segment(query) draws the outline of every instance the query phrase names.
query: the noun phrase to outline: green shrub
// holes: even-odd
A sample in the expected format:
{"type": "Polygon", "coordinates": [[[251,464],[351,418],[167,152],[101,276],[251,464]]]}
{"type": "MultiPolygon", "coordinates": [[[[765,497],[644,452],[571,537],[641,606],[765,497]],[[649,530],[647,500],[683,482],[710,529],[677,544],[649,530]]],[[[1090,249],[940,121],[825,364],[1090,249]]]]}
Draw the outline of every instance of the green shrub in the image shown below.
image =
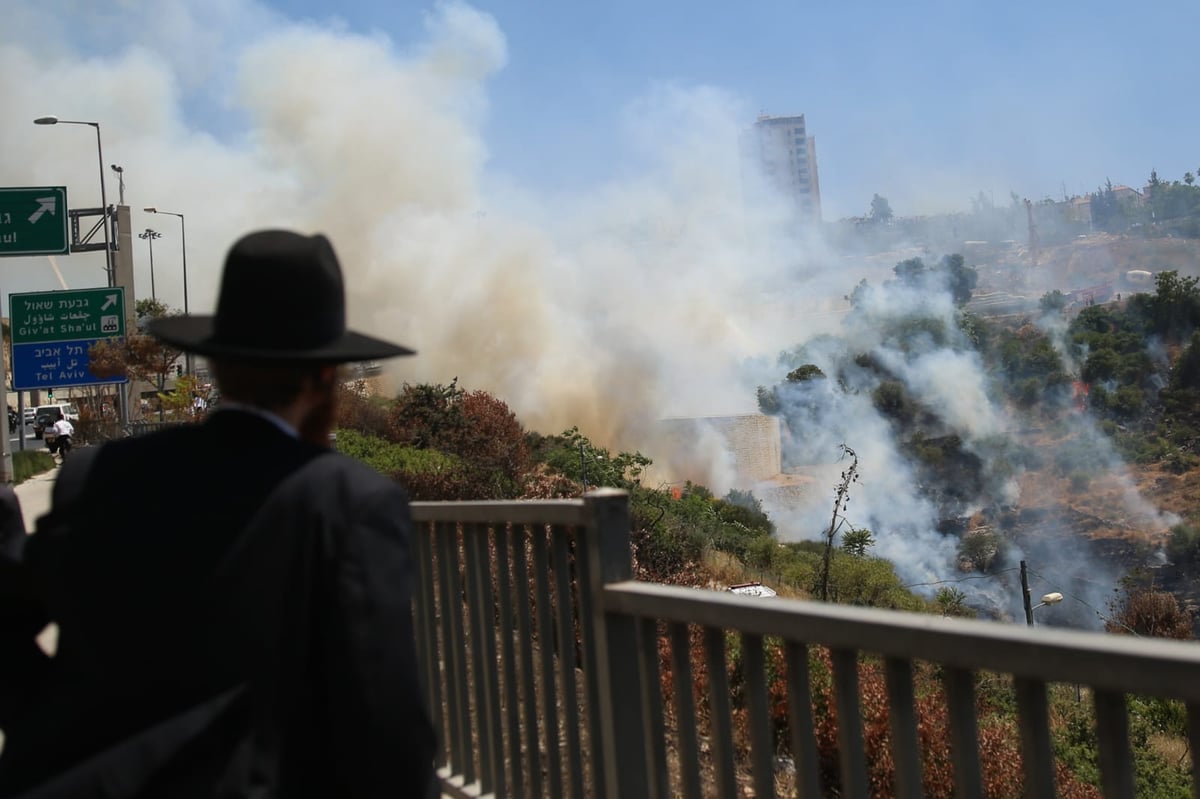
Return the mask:
{"type": "Polygon", "coordinates": [[[700,560],[704,547],[704,537],[675,512],[680,504],[662,492],[638,487],[631,491],[631,540],[639,571],[639,578],[665,582],[675,582],[700,560]]]}
{"type": "Polygon", "coordinates": [[[894,420],[902,425],[907,425],[911,423],[917,412],[917,408],[908,395],[903,385],[897,381],[885,381],[876,388],[872,396],[874,406],[880,413],[894,420]]]}
{"type": "Polygon", "coordinates": [[[966,593],[953,587],[941,587],[933,600],[943,616],[973,617],[975,613],[966,606],[966,593]]]}
{"type": "Polygon", "coordinates": [[[336,449],[341,453],[359,460],[386,475],[430,473],[442,473],[454,470],[459,464],[459,459],[434,450],[423,450],[392,443],[383,438],[348,429],[339,429],[336,433],[336,449]]]}
{"type": "Polygon", "coordinates": [[[1164,466],[1173,473],[1178,474],[1184,474],[1196,468],[1200,463],[1200,458],[1183,450],[1173,449],[1164,459],[1164,466]]]}
{"type": "Polygon", "coordinates": [[[387,400],[373,395],[369,392],[365,380],[360,379],[350,384],[339,383],[337,390],[337,415],[334,426],[339,429],[352,429],[365,434],[383,436],[387,434],[388,424],[387,400]]]}
{"type": "Polygon", "coordinates": [[[1068,299],[1066,295],[1059,290],[1056,289],[1043,295],[1039,301],[1039,308],[1044,313],[1055,313],[1060,312],[1065,308],[1068,299]]]}
{"type": "Polygon", "coordinates": [[[774,539],[768,536],[759,536],[749,541],[743,563],[754,569],[765,570],[773,568],[778,547],[774,539]]]}
{"type": "Polygon", "coordinates": [[[1131,385],[1122,385],[1116,392],[1111,405],[1113,411],[1120,417],[1126,419],[1134,419],[1140,415],[1144,406],[1143,392],[1138,387],[1131,385]]]}
{"type": "Polygon", "coordinates": [[[835,550],[830,571],[830,596],[835,602],[873,607],[919,611],[924,611],[927,607],[923,600],[903,587],[891,562],[881,558],[851,556],[835,550]]]}
{"type": "Polygon", "coordinates": [[[853,556],[860,557],[865,557],[870,549],[877,542],[870,529],[851,529],[842,534],[842,550],[853,556]]]}
{"type": "Polygon", "coordinates": [[[1182,737],[1188,734],[1187,712],[1185,704],[1181,701],[1155,697],[1129,696],[1129,710],[1131,717],[1135,717],[1146,724],[1155,732],[1182,737]]]}
{"type": "Polygon", "coordinates": [[[1042,392],[1042,381],[1035,377],[1030,377],[1018,383],[1013,394],[1014,401],[1021,407],[1025,408],[1029,408],[1035,405],[1040,400],[1042,392]]]}
{"type": "Polygon", "coordinates": [[[969,563],[978,571],[988,573],[994,565],[1002,561],[1002,557],[1007,547],[1007,543],[1002,535],[994,531],[977,531],[966,535],[961,539],[958,550],[959,558],[969,563]]]}
{"type": "Polygon", "coordinates": [[[777,561],[776,568],[784,582],[794,588],[809,591],[816,581],[820,565],[820,557],[814,554],[791,551],[788,556],[777,560],[785,560],[786,565],[781,566],[777,561]]]}
{"type": "Polygon", "coordinates": [[[1179,524],[1172,527],[1166,547],[1166,554],[1172,562],[1180,565],[1200,563],[1200,528],[1189,524],[1179,524]]]}
{"type": "Polygon", "coordinates": [[[56,465],[55,458],[42,448],[35,450],[20,450],[12,452],[14,479],[15,483],[19,484],[34,476],[54,469],[56,465]]]}
{"type": "Polygon", "coordinates": [[[821,379],[827,377],[819,367],[814,364],[809,363],[801,366],[788,373],[786,377],[787,382],[795,383],[799,382],[803,382],[815,379],[821,379]]]}

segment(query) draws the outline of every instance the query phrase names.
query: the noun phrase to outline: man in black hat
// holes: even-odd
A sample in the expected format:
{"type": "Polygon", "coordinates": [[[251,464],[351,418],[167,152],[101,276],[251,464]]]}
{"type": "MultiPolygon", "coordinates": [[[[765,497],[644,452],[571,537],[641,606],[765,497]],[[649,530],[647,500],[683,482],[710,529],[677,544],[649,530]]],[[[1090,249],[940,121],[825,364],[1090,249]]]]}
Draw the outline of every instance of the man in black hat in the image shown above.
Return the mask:
{"type": "Polygon", "coordinates": [[[109,796],[183,796],[244,795],[267,786],[266,796],[375,797],[426,796],[433,787],[434,734],[417,671],[411,610],[413,571],[409,506],[403,488],[362,464],[329,451],[338,364],[413,354],[410,349],[346,330],[343,275],[327,238],[264,230],[239,239],[227,256],[215,315],[156,319],[149,332],[167,343],[207,357],[223,402],[203,423],[107,444],[85,459],[85,449],[63,467],[52,507],[26,548],[27,562],[46,587],[48,616],[60,625],[59,647],[33,712],[10,728],[0,766],[0,797],[38,786],[49,795],[85,795],[84,788],[104,783],[109,796]]]}

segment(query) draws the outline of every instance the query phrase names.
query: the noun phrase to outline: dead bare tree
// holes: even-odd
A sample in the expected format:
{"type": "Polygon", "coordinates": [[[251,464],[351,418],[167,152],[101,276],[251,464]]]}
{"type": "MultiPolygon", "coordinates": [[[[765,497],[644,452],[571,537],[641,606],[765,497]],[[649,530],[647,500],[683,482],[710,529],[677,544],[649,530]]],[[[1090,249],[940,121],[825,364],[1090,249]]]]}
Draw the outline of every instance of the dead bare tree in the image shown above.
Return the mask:
{"type": "Polygon", "coordinates": [[[828,601],[831,564],[834,541],[840,529],[847,522],[844,514],[848,507],[850,486],[858,480],[858,458],[856,452],[843,443],[838,446],[841,451],[841,459],[850,458],[850,464],[842,473],[835,491],[835,500],[830,525],[825,534],[825,547],[820,578],[820,596],[822,601],[828,601]]]}

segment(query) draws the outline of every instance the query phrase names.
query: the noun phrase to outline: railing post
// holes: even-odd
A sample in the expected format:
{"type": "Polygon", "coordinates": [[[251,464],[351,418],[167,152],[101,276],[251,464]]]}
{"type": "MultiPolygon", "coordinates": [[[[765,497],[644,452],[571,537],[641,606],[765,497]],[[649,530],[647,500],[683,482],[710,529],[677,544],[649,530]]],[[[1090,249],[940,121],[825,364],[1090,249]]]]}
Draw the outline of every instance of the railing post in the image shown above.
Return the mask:
{"type": "Polygon", "coordinates": [[[596,707],[601,717],[604,782],[611,799],[638,799],[649,796],[650,783],[644,709],[639,702],[628,699],[642,696],[642,678],[638,653],[639,631],[636,619],[619,614],[607,615],[604,610],[603,592],[605,585],[632,579],[631,519],[628,493],[613,489],[599,489],[584,496],[588,519],[586,544],[593,568],[589,570],[589,585],[585,588],[592,593],[592,617],[588,622],[594,626],[596,662],[587,665],[598,672],[600,693],[596,707]]]}

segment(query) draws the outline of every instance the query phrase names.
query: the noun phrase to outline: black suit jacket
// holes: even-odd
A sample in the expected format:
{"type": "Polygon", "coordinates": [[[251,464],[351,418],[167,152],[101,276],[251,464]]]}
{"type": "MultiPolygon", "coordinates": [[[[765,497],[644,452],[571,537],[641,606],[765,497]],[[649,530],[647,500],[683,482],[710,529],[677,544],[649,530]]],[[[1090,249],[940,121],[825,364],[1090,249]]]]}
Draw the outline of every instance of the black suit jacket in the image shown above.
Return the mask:
{"type": "Polygon", "coordinates": [[[97,453],[80,496],[69,502],[56,495],[53,513],[69,516],[70,535],[30,537],[25,559],[49,587],[49,612],[60,624],[59,648],[39,710],[9,732],[0,765],[0,795],[39,782],[90,755],[252,678],[284,720],[282,795],[356,797],[426,795],[432,776],[434,738],[417,673],[412,624],[411,522],[406,495],[398,485],[360,463],[297,440],[257,415],[226,409],[204,423],[108,444],[97,453]]]}

